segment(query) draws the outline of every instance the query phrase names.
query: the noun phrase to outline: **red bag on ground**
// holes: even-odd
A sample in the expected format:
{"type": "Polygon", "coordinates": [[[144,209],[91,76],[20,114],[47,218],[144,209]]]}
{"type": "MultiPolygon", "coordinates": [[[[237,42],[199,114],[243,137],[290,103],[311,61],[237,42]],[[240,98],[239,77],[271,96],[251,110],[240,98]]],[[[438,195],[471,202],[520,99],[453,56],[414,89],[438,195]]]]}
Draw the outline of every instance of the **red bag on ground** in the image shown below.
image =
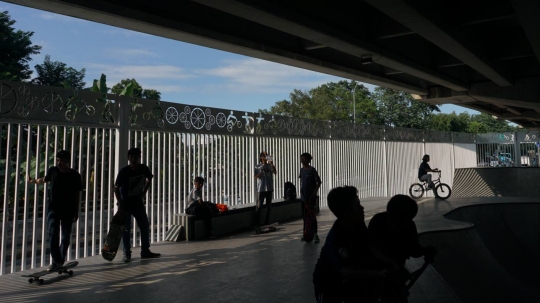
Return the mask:
{"type": "Polygon", "coordinates": [[[216,204],[217,207],[221,213],[223,212],[228,211],[228,206],[225,204],[218,204],[220,203],[216,204]]]}

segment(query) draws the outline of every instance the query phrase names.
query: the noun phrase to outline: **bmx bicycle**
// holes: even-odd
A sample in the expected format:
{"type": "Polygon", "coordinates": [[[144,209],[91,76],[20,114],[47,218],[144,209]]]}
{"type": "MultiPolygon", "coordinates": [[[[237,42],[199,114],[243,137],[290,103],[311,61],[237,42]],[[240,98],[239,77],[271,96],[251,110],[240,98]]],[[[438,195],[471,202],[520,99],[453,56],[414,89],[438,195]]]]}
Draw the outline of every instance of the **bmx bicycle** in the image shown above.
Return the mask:
{"type": "MultiPolygon", "coordinates": [[[[440,199],[446,199],[450,197],[451,193],[451,189],[449,185],[441,182],[441,171],[433,171],[438,173],[438,178],[432,181],[434,185],[433,191],[435,196],[440,199]]],[[[415,183],[411,185],[409,189],[409,193],[412,198],[418,199],[423,197],[424,193],[431,189],[428,185],[427,181],[420,183],[415,183]]]]}
{"type": "Polygon", "coordinates": [[[433,261],[425,259],[422,267],[412,272],[410,272],[404,268],[399,272],[397,276],[391,277],[386,277],[381,280],[378,291],[377,299],[371,302],[384,303],[408,303],[409,291],[422,274],[433,261]]]}
{"type": "Polygon", "coordinates": [[[380,277],[368,280],[364,279],[357,280],[353,279],[343,281],[344,296],[348,298],[346,302],[386,303],[408,303],[409,291],[427,268],[433,261],[433,259],[429,260],[425,258],[422,266],[414,271],[410,271],[404,267],[398,270],[388,270],[385,274],[380,277]]]}

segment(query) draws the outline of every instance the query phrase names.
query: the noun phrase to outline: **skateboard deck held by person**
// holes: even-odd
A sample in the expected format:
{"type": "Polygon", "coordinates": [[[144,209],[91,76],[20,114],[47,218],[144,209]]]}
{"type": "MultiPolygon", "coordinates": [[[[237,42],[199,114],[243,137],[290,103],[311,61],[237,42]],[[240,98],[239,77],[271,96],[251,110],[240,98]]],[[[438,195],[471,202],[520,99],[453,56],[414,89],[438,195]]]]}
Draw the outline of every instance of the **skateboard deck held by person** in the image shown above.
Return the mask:
{"type": "Polygon", "coordinates": [[[63,265],[63,266],[51,271],[46,270],[26,275],[22,275],[22,277],[28,277],[28,283],[35,283],[40,285],[44,284],[44,280],[40,278],[42,277],[49,274],[55,273],[62,274],[62,273],[69,274],[69,276],[73,276],[73,270],[68,270],[77,266],[79,262],[77,261],[72,261],[63,265]]]}
{"type": "Polygon", "coordinates": [[[121,211],[117,211],[113,218],[111,222],[109,231],[101,252],[103,258],[108,261],[113,261],[117,254],[122,237],[123,233],[125,229],[125,216],[121,211]]]}
{"type": "Polygon", "coordinates": [[[275,231],[277,230],[276,226],[277,227],[279,223],[278,222],[266,225],[264,225],[260,226],[255,229],[256,234],[266,233],[275,231]]]}

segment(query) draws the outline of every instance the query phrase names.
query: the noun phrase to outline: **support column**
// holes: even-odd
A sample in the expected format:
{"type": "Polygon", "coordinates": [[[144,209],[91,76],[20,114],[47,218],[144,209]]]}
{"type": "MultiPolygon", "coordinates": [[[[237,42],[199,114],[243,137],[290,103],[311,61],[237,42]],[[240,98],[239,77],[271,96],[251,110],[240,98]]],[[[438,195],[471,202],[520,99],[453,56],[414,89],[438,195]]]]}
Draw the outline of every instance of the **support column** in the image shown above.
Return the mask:
{"type": "Polygon", "coordinates": [[[518,133],[516,132],[515,131],[513,135],[514,139],[514,167],[521,167],[521,156],[520,141],[518,137],[518,133]]]}
{"type": "MultiPolygon", "coordinates": [[[[130,104],[131,98],[122,96],[118,96],[116,101],[117,113],[117,122],[118,128],[116,129],[115,144],[115,163],[114,170],[113,183],[115,181],[120,169],[127,165],[127,153],[129,146],[129,116],[130,104]]],[[[114,212],[116,213],[118,206],[114,202],[114,212]]]]}

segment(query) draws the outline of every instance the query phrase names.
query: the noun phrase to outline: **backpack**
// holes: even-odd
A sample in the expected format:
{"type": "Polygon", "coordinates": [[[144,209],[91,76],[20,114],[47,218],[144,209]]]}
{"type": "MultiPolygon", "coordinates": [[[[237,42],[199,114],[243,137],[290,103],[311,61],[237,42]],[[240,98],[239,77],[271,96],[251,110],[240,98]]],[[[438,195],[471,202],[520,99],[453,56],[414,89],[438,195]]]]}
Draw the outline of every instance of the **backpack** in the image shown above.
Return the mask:
{"type": "Polygon", "coordinates": [[[287,201],[292,201],[296,200],[297,194],[296,188],[294,184],[292,182],[288,181],[284,183],[284,200],[287,201]]]}

